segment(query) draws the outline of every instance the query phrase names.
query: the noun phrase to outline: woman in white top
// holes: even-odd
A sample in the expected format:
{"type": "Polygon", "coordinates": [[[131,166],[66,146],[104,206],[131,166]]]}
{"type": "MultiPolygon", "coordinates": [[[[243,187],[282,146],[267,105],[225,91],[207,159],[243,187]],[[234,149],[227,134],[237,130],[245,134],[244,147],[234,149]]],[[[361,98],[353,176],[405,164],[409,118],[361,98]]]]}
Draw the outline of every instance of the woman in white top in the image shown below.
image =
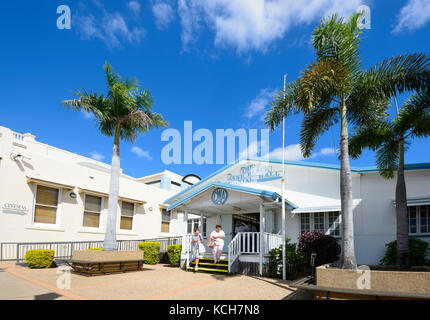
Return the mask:
{"type": "Polygon", "coordinates": [[[215,264],[219,262],[222,252],[224,244],[225,233],[221,229],[221,225],[216,225],[216,229],[210,234],[210,238],[213,242],[214,240],[215,245],[212,250],[214,258],[214,262],[215,264]]]}

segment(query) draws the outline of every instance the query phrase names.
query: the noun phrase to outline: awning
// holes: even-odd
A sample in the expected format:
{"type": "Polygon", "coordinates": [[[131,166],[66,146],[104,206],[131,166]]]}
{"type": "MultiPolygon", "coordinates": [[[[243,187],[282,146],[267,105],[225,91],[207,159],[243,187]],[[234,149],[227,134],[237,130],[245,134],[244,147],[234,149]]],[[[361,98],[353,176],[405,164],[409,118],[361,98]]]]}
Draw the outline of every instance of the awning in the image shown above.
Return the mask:
{"type": "MultiPolygon", "coordinates": [[[[427,198],[411,198],[407,199],[407,206],[411,206],[426,205],[430,205],[430,197],[425,197],[427,198]]],[[[396,205],[396,201],[394,200],[392,200],[392,202],[394,206],[396,205]]]]}
{"type": "MultiPolygon", "coordinates": [[[[228,184],[219,182],[213,182],[211,183],[173,203],[166,209],[170,211],[174,209],[180,205],[195,197],[211,188],[223,188],[228,190],[246,193],[273,200],[281,200],[281,197],[279,193],[269,190],[265,189],[261,189],[261,184],[258,188],[248,187],[250,186],[228,184]]],[[[289,209],[294,209],[298,207],[290,201],[286,200],[286,204],[289,209]]]]}
{"type": "MultiPolygon", "coordinates": [[[[94,190],[86,189],[82,188],[78,188],[78,192],[80,193],[84,193],[99,196],[103,197],[107,197],[110,195],[107,193],[94,190]]],[[[135,203],[141,205],[143,205],[147,202],[145,201],[144,201],[127,197],[119,196],[117,200],[124,201],[135,203]]]]}
{"type": "Polygon", "coordinates": [[[65,189],[72,190],[76,187],[71,185],[57,182],[50,179],[43,179],[37,178],[30,176],[26,176],[27,182],[28,183],[37,183],[46,185],[54,187],[61,188],[65,189]]]}

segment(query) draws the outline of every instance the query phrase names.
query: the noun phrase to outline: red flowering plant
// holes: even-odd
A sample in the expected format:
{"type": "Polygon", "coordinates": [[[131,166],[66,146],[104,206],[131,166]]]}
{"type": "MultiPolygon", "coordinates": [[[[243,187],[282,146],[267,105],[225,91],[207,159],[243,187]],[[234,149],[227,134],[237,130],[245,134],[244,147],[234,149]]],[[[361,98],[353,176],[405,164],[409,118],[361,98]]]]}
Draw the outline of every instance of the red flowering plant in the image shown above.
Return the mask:
{"type": "Polygon", "coordinates": [[[300,238],[298,248],[305,254],[309,261],[312,253],[316,253],[315,263],[315,267],[318,266],[336,261],[339,257],[341,250],[340,246],[335,238],[329,235],[324,234],[324,232],[320,231],[304,232],[300,238]]]}

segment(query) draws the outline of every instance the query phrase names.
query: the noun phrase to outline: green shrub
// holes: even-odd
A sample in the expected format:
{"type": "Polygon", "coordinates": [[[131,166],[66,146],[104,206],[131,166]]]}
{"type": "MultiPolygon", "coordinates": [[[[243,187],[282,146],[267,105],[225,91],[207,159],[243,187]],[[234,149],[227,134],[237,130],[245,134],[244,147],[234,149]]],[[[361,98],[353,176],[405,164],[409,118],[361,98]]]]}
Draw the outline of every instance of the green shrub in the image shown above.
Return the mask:
{"type": "Polygon", "coordinates": [[[44,249],[33,249],[35,250],[30,250],[26,252],[25,257],[26,262],[30,268],[47,268],[51,267],[52,263],[53,263],[55,251],[54,250],[44,249]]]}
{"type": "MultiPolygon", "coordinates": [[[[411,266],[430,266],[430,261],[427,257],[429,254],[429,245],[426,241],[416,238],[409,238],[409,254],[410,258],[411,266]]],[[[380,264],[393,266],[396,265],[397,249],[397,240],[395,240],[386,244],[387,249],[384,257],[380,260],[380,264]]]]}
{"type": "Polygon", "coordinates": [[[179,266],[181,253],[182,247],[181,245],[168,245],[167,248],[167,252],[169,257],[170,263],[173,266],[179,266]]]}
{"type": "Polygon", "coordinates": [[[142,242],[138,244],[138,246],[139,250],[143,250],[144,252],[144,258],[147,259],[153,259],[149,261],[145,261],[146,264],[155,264],[157,263],[159,258],[160,246],[161,246],[159,242],[142,242]]]}
{"type": "Polygon", "coordinates": [[[91,251],[95,250],[98,251],[104,250],[101,248],[89,248],[86,250],[91,251]]]}
{"type": "MultiPolygon", "coordinates": [[[[301,250],[293,243],[289,243],[292,239],[287,238],[285,242],[286,248],[286,263],[287,271],[286,269],[287,278],[294,279],[298,277],[304,273],[305,265],[305,258],[301,250]]],[[[272,277],[280,278],[282,275],[282,245],[278,248],[276,248],[269,251],[269,272],[272,277]]]]}

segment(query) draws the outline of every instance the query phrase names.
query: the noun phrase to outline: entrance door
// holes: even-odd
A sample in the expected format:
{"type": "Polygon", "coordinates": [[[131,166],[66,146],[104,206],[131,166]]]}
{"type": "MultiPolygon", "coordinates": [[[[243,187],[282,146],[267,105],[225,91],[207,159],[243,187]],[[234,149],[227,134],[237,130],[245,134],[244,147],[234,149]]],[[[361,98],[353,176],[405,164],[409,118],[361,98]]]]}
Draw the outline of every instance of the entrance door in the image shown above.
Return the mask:
{"type": "MultiPolygon", "coordinates": [[[[239,232],[260,232],[260,213],[253,213],[251,214],[237,214],[233,215],[234,236],[239,232]]],[[[242,248],[241,249],[242,252],[246,252],[253,253],[258,252],[257,242],[258,234],[252,234],[243,239],[241,243],[242,248]]]]}
{"type": "Polygon", "coordinates": [[[259,232],[260,230],[260,214],[258,213],[254,213],[250,214],[237,214],[233,215],[233,236],[234,236],[239,232],[259,232]]]}

